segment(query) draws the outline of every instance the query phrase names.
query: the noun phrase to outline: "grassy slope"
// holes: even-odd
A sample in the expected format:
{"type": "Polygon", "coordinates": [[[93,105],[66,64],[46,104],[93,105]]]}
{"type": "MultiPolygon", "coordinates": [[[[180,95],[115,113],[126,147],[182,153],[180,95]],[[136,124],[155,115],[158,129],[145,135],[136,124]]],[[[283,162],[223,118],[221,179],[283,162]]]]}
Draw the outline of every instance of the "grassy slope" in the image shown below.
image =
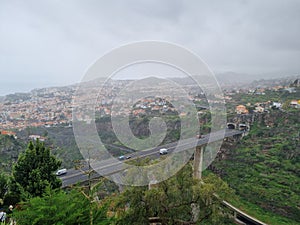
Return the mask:
{"type": "MultiPolygon", "coordinates": [[[[269,212],[271,216],[265,221],[271,224],[296,224],[296,222],[290,222],[293,220],[300,222],[300,176],[300,169],[299,134],[300,126],[299,122],[300,114],[300,110],[286,111],[288,112],[273,111],[269,114],[261,115],[259,121],[255,123],[249,135],[243,139],[241,141],[236,148],[229,151],[226,160],[215,162],[215,166],[223,171],[223,177],[242,199],[240,202],[245,208],[255,214],[259,215],[261,210],[269,212]],[[281,223],[270,221],[275,214],[291,218],[291,221],[286,220],[281,218],[281,223]],[[272,119],[272,127],[265,126],[272,119]],[[246,203],[243,199],[247,200],[250,203],[246,203]],[[258,209],[255,205],[259,206],[258,209]]],[[[263,216],[258,216],[258,218],[263,218],[263,216]]]]}

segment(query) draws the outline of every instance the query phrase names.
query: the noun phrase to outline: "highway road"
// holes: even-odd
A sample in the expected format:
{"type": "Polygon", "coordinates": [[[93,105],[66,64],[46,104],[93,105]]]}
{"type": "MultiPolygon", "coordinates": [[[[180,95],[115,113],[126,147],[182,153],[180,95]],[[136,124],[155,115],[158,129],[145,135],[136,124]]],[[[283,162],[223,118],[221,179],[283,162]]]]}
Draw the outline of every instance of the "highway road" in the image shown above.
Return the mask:
{"type": "MultiPolygon", "coordinates": [[[[70,169],[67,174],[60,177],[62,181],[62,186],[67,187],[73,185],[77,183],[83,182],[88,180],[88,175],[84,172],[90,170],[86,164],[81,170],[70,169]]],[[[219,131],[212,133],[208,135],[203,135],[201,139],[196,139],[197,144],[195,145],[199,146],[207,144],[210,142],[214,142],[218,140],[222,140],[223,138],[230,137],[243,134],[243,131],[228,129],[227,128],[224,135],[224,131],[219,131]]],[[[141,158],[149,157],[156,158],[160,157],[159,149],[163,148],[167,148],[169,150],[169,154],[173,152],[175,148],[178,144],[178,142],[174,142],[165,145],[143,151],[131,153],[124,156],[131,156],[130,160],[141,158]]],[[[222,200],[223,205],[228,208],[235,212],[235,219],[238,224],[255,225],[268,225],[256,219],[236,208],[227,202],[222,200]]],[[[126,170],[126,165],[124,168],[124,164],[119,161],[118,162],[108,159],[104,164],[106,165],[100,168],[101,174],[106,175],[110,175],[122,171],[126,170]]],[[[181,142],[181,146],[180,151],[191,149],[192,146],[189,144],[195,142],[195,138],[189,138],[191,139],[186,139],[181,142]]],[[[94,172],[91,174],[91,178],[99,178],[100,176],[98,173],[94,172]]]]}
{"type": "MultiPolygon", "coordinates": [[[[195,142],[197,146],[203,145],[220,140],[227,137],[231,137],[235,135],[242,135],[243,131],[236,130],[226,129],[224,135],[224,130],[219,131],[212,133],[208,135],[203,135],[201,139],[191,138],[180,141],[180,151],[183,151],[191,149],[195,147],[195,142]]],[[[67,174],[60,176],[62,183],[62,187],[70,186],[88,180],[87,172],[89,169],[86,164],[81,170],[69,169],[67,174]]],[[[159,148],[166,148],[169,150],[169,154],[173,152],[178,144],[178,142],[174,142],[165,145],[154,148],[132,153],[125,155],[126,156],[130,155],[132,160],[139,158],[144,158],[148,157],[152,158],[156,158],[160,157],[159,152],[159,148]]],[[[101,161],[101,167],[97,167],[97,170],[101,172],[102,175],[110,175],[127,169],[126,164],[119,162],[121,161],[117,161],[110,159],[105,161],[101,161]]],[[[92,178],[96,178],[100,176],[96,172],[92,174],[92,178]]]]}

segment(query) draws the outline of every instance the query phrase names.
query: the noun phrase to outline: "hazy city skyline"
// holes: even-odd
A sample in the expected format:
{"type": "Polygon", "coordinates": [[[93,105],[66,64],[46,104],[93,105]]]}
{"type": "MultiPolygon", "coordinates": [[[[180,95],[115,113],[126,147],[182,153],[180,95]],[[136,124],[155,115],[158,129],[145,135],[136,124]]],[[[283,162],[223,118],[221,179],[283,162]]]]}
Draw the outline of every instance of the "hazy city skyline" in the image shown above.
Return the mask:
{"type": "Polygon", "coordinates": [[[143,1],[47,1],[0,1],[0,74],[1,78],[0,95],[16,92],[28,91],[34,88],[65,85],[76,83],[80,81],[88,67],[98,58],[113,48],[133,41],[152,40],[161,40],[179,44],[197,53],[210,67],[216,73],[231,71],[243,74],[263,75],[286,76],[299,75],[300,67],[299,61],[300,57],[300,2],[296,0],[264,1],[255,0],[209,1],[143,1]]]}

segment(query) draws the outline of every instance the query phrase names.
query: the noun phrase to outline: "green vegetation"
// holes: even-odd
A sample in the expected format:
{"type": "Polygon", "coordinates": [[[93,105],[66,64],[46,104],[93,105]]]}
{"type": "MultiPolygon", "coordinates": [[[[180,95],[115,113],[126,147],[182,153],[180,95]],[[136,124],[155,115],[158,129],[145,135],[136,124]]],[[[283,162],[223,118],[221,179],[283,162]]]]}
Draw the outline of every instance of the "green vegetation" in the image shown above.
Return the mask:
{"type": "Polygon", "coordinates": [[[242,139],[235,148],[228,150],[226,160],[221,160],[213,164],[222,173],[223,177],[242,199],[249,201],[251,203],[259,206],[266,211],[269,211],[282,216],[288,217],[298,222],[300,221],[300,212],[299,208],[300,196],[300,151],[299,135],[300,125],[299,121],[300,115],[300,110],[284,112],[280,111],[272,111],[268,114],[261,114],[251,129],[249,135],[242,139]]]}
{"type": "Polygon", "coordinates": [[[29,127],[22,131],[17,134],[20,139],[25,143],[27,143],[28,137],[31,135],[39,135],[46,138],[44,142],[45,146],[50,148],[53,155],[55,155],[58,159],[62,161],[62,167],[66,168],[70,168],[74,167],[74,161],[82,160],[82,156],[80,153],[75,140],[72,127],[62,126],[56,127],[29,127]]]}
{"type": "Polygon", "coordinates": [[[232,199],[231,198],[230,203],[244,212],[268,224],[273,225],[297,225],[300,223],[296,221],[279,215],[263,209],[259,206],[250,202],[249,201],[242,198],[235,198],[237,199],[232,199]]]}
{"type": "MultiPolygon", "coordinates": [[[[140,139],[144,139],[150,136],[149,124],[150,120],[156,116],[154,115],[145,116],[138,117],[133,116],[129,118],[129,125],[133,134],[140,139]]],[[[98,132],[101,139],[104,143],[109,144],[116,144],[123,145],[119,141],[115,134],[111,124],[111,117],[102,117],[96,121],[97,127],[98,132]]],[[[178,115],[160,115],[159,117],[166,123],[167,129],[167,133],[163,143],[169,143],[178,140],[180,136],[181,121],[178,115]]]]}
{"type": "Polygon", "coordinates": [[[16,162],[17,159],[20,152],[24,151],[25,147],[26,146],[22,140],[15,139],[13,136],[3,135],[0,134],[0,155],[1,153],[0,162],[0,171],[7,173],[11,172],[11,169],[14,162],[16,162]]]}
{"type": "Polygon", "coordinates": [[[4,202],[4,197],[7,191],[8,187],[8,178],[5,174],[1,173],[0,174],[0,204],[1,206],[4,202]]]}
{"type": "Polygon", "coordinates": [[[42,224],[46,225],[61,224],[61,225],[84,224],[106,225],[111,224],[129,224],[148,225],[151,218],[155,218],[165,224],[233,224],[232,220],[226,210],[222,208],[219,198],[224,199],[234,199],[234,195],[226,183],[216,176],[212,174],[205,176],[202,181],[193,179],[192,174],[192,167],[189,163],[179,173],[165,181],[154,185],[149,190],[148,186],[140,187],[125,187],[124,191],[120,193],[114,192],[110,182],[102,178],[98,182],[94,183],[89,182],[87,186],[76,186],[69,190],[65,190],[53,189],[48,185],[41,196],[30,197],[24,201],[19,203],[13,214],[13,218],[21,225],[27,225],[42,224]],[[219,195],[218,199],[215,194],[219,195]]]}
{"type": "Polygon", "coordinates": [[[112,209],[116,214],[116,224],[134,224],[138,225],[145,224],[149,224],[149,218],[156,218],[164,224],[232,224],[232,220],[227,215],[220,212],[221,202],[213,195],[216,194],[223,198],[232,198],[233,194],[226,184],[214,175],[206,176],[203,181],[193,179],[192,174],[192,166],[188,164],[174,176],[158,184],[153,184],[150,189],[147,187],[129,187],[117,196],[113,198],[113,205],[112,209]]]}
{"type": "Polygon", "coordinates": [[[284,102],[296,99],[299,99],[300,88],[297,88],[295,93],[290,93],[287,91],[282,89],[278,91],[272,90],[265,90],[265,94],[256,94],[254,93],[252,94],[238,93],[232,96],[232,102],[236,102],[236,105],[241,104],[245,104],[249,103],[253,105],[254,104],[260,102],[265,102],[269,101],[276,102],[280,102],[284,103],[284,102]]]}
{"type": "Polygon", "coordinates": [[[63,225],[83,225],[90,224],[90,208],[93,212],[93,218],[94,224],[102,225],[106,225],[111,224],[112,220],[106,217],[107,208],[107,204],[104,202],[99,203],[95,202],[91,203],[81,192],[77,190],[73,190],[69,192],[59,191],[55,191],[47,189],[42,197],[37,197],[31,198],[28,202],[24,202],[20,204],[19,209],[14,212],[14,217],[19,225],[25,225],[52,225],[56,224],[63,225]]]}
{"type": "Polygon", "coordinates": [[[37,140],[36,143],[30,142],[25,152],[20,154],[17,162],[13,169],[13,176],[15,183],[21,188],[23,195],[31,197],[42,196],[48,186],[52,189],[60,188],[61,184],[61,180],[56,177],[55,172],[60,166],[61,162],[54,157],[50,152],[50,149],[45,147],[43,143],[42,143],[37,140]]]}
{"type": "Polygon", "coordinates": [[[116,193],[116,186],[110,182],[101,181],[95,184],[89,182],[87,187],[74,187],[70,190],[64,191],[59,189],[61,182],[54,173],[62,163],[54,157],[43,142],[38,141],[29,143],[25,151],[19,154],[18,160],[13,168],[11,177],[3,173],[0,174],[0,204],[5,206],[12,205],[17,206],[12,216],[20,225],[35,224],[97,224],[101,225],[110,224],[149,224],[149,218],[157,217],[165,224],[182,224],[197,221],[202,224],[232,224],[232,220],[224,210],[220,211],[221,203],[214,195],[216,193],[222,198],[233,196],[232,192],[225,183],[215,176],[211,175],[204,178],[204,183],[192,178],[192,168],[190,163],[177,174],[166,181],[156,185],[149,190],[148,187],[127,187],[124,192],[116,193]]]}
{"type": "MultiPolygon", "coordinates": [[[[252,122],[250,133],[225,153],[221,160],[216,160],[212,166],[222,177],[228,185],[215,175],[206,171],[202,181],[192,179],[192,166],[188,164],[174,176],[163,182],[147,187],[121,187],[125,189],[119,194],[115,184],[101,180],[96,184],[89,181],[87,187],[74,187],[69,190],[60,190],[61,181],[53,174],[60,167],[61,163],[56,157],[63,160],[63,166],[69,168],[74,167],[74,162],[82,159],[74,138],[73,130],[69,127],[29,128],[22,132],[22,140],[8,136],[0,135],[0,149],[1,153],[0,164],[0,205],[6,207],[11,204],[18,206],[14,213],[14,217],[19,224],[97,224],[101,225],[112,224],[149,224],[149,217],[160,221],[164,224],[233,224],[228,211],[222,207],[220,199],[226,200],[243,211],[269,224],[282,225],[300,224],[300,151],[299,134],[300,126],[300,110],[289,107],[290,100],[299,98],[299,91],[293,94],[283,90],[277,91],[266,90],[264,95],[237,93],[227,105],[233,113],[236,105],[249,103],[247,108],[253,111],[255,103],[273,101],[282,102],[284,111],[267,108],[269,113],[254,114],[253,119],[243,115],[247,120],[252,122]],[[29,134],[38,134],[47,138],[44,142],[30,143],[24,151],[29,134]],[[12,169],[13,176],[9,176],[10,169],[18,157],[18,161],[12,169]]],[[[150,136],[149,121],[156,116],[160,116],[167,124],[167,134],[163,144],[179,140],[182,123],[182,119],[175,113],[160,115],[152,114],[147,116],[131,117],[129,123],[133,133],[138,138],[144,139],[150,136]]],[[[122,145],[113,132],[110,117],[98,117],[96,123],[100,138],[115,157],[123,151],[109,145],[122,145]]],[[[209,133],[211,126],[211,114],[204,109],[199,116],[201,127],[201,133],[209,133]]],[[[130,163],[139,164],[150,163],[150,159],[144,160],[129,160],[130,163]]],[[[128,179],[136,179],[133,171],[128,171],[128,179]]],[[[191,130],[183,130],[184,135],[191,136],[191,130]]],[[[230,116],[237,118],[235,114],[230,116]]]]}
{"type": "MultiPolygon", "coordinates": [[[[252,113],[255,108],[255,104],[257,103],[278,102],[282,104],[282,108],[287,111],[297,111],[297,109],[290,108],[290,104],[291,100],[299,100],[300,98],[300,87],[299,87],[297,88],[296,88],[294,93],[290,93],[286,90],[282,89],[278,91],[272,90],[265,90],[265,94],[245,93],[237,93],[231,96],[232,98],[233,99],[227,101],[226,104],[227,111],[229,119],[230,118],[236,116],[235,109],[236,106],[241,104],[246,106],[250,113],[252,113]]],[[[266,108],[266,110],[271,110],[271,108],[266,108]]]]}

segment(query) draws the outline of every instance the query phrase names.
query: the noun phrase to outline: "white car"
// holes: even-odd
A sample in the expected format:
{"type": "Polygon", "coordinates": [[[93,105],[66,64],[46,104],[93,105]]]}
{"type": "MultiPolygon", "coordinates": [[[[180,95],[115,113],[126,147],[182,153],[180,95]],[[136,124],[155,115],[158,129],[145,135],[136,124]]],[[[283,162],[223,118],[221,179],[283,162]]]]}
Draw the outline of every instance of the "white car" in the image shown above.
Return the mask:
{"type": "Polygon", "coordinates": [[[67,169],[63,168],[65,169],[61,169],[56,172],[57,177],[58,176],[63,175],[67,173],[67,169]]]}
{"type": "Polygon", "coordinates": [[[130,159],[132,157],[130,156],[126,156],[122,155],[117,158],[120,160],[130,159]]]}
{"type": "Polygon", "coordinates": [[[160,155],[163,155],[168,153],[168,149],[164,148],[163,148],[159,150],[160,155]]]}

